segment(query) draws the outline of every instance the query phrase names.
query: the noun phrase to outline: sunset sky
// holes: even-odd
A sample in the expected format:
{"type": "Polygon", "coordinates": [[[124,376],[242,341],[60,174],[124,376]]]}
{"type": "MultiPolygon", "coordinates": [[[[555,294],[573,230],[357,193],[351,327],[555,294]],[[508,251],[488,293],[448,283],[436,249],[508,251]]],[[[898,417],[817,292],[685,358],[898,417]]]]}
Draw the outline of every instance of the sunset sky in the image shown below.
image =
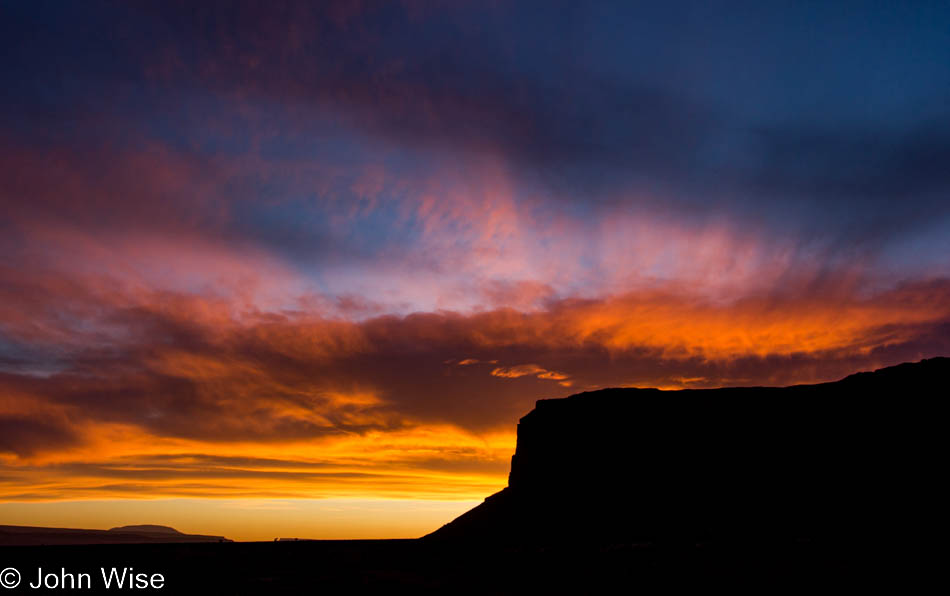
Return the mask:
{"type": "Polygon", "coordinates": [[[0,17],[0,524],[90,527],[154,522],[242,539],[418,536],[432,530],[506,484],[517,421],[537,400],[611,386],[685,388],[818,382],[897,363],[950,353],[950,13],[945,2],[319,2],[166,2],[2,2],[0,17]]]}

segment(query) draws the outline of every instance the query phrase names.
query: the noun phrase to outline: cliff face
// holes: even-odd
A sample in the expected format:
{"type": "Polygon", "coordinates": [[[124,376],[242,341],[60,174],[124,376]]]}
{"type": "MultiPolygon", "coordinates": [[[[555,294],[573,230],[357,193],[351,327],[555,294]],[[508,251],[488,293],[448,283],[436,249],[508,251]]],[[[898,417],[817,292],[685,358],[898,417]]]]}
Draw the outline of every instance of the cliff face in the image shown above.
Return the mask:
{"type": "Polygon", "coordinates": [[[733,388],[706,390],[609,389],[539,402],[518,424],[518,441],[507,488],[428,537],[517,542],[596,541],[607,542],[796,539],[841,536],[859,538],[893,530],[911,517],[908,508],[925,500],[927,479],[937,471],[935,436],[928,431],[946,399],[950,359],[938,358],[855,375],[834,383],[777,388],[733,388]]]}

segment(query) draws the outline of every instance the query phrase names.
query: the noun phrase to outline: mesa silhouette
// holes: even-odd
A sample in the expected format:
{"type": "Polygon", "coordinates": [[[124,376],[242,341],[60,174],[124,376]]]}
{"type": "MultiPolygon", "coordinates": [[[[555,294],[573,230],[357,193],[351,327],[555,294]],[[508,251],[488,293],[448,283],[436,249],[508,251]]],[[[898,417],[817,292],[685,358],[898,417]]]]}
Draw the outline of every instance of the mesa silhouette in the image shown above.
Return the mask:
{"type": "Polygon", "coordinates": [[[609,389],[538,401],[534,410],[521,419],[507,487],[424,539],[513,544],[609,544],[643,542],[659,544],[731,543],[756,545],[817,540],[874,541],[909,524],[915,516],[927,516],[927,480],[937,469],[935,439],[930,429],[947,394],[950,358],[936,358],[853,375],[836,382],[778,388],[764,387],[666,391],[654,389],[609,389]]]}
{"type": "MultiPolygon", "coordinates": [[[[5,527],[0,527],[0,562],[16,569],[94,569],[107,563],[165,573],[168,594],[302,594],[318,589],[327,593],[615,594],[619,586],[646,592],[722,590],[759,593],[824,591],[911,593],[919,574],[906,572],[908,557],[917,565],[940,555],[927,542],[892,538],[893,529],[908,525],[932,536],[943,536],[936,484],[944,468],[937,442],[943,435],[943,411],[950,360],[941,358],[855,375],[835,383],[799,387],[673,391],[615,389],[538,402],[537,408],[522,419],[508,487],[428,537],[417,540],[291,540],[248,543],[185,542],[180,535],[144,526],[91,531],[96,534],[160,534],[159,543],[43,547],[2,546],[5,527]]],[[[29,528],[54,532],[90,531],[29,528]]]]}
{"type": "Polygon", "coordinates": [[[230,540],[221,536],[184,534],[173,528],[166,526],[148,524],[117,527],[106,530],[0,525],[0,545],[13,546],[44,545],[79,545],[102,544],[222,542],[230,542],[230,540]]]}

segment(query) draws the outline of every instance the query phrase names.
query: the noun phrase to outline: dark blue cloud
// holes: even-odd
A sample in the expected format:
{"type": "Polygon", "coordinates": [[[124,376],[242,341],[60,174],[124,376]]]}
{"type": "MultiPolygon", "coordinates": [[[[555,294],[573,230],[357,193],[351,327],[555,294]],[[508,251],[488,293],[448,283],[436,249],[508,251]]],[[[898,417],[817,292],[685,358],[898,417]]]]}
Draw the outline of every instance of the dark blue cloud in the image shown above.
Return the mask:
{"type": "MultiPolygon", "coordinates": [[[[945,3],[803,2],[539,3],[454,3],[448,6],[384,3],[354,7],[347,3],[36,3],[4,6],[3,123],[16,142],[122,147],[147,137],[178,149],[218,156],[256,154],[270,162],[313,160],[361,163],[394,146],[418,157],[397,167],[425,170],[426,155],[461,160],[487,153],[503,157],[523,186],[582,206],[647,196],[692,218],[715,214],[793,226],[836,242],[883,246],[926,222],[948,217],[950,138],[950,10],[945,3]]],[[[292,183],[261,172],[252,186],[297,202],[308,181],[292,183]]],[[[259,237],[273,236],[266,221],[259,237]]],[[[292,235],[275,233],[295,245],[292,235]]]]}

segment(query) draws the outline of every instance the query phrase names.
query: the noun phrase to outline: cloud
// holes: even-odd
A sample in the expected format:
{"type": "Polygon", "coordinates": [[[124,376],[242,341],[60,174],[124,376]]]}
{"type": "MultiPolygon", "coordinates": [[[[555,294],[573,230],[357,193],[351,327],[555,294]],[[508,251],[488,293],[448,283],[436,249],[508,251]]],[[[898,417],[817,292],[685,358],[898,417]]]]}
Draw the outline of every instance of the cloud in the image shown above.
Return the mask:
{"type": "MultiPolygon", "coordinates": [[[[503,486],[514,438],[513,434],[473,436],[449,427],[431,427],[374,434],[366,438],[345,437],[319,442],[283,442],[278,445],[235,443],[224,445],[174,440],[140,433],[131,434],[113,425],[109,430],[118,441],[95,435],[87,438],[91,444],[58,451],[46,458],[41,455],[4,461],[10,473],[0,490],[3,500],[41,500],[140,497],[217,497],[236,498],[265,495],[271,498],[387,497],[392,498],[474,498],[503,486]]],[[[98,424],[97,432],[108,429],[98,424]]]]}
{"type": "Polygon", "coordinates": [[[478,359],[472,358],[465,358],[455,363],[459,366],[468,366],[476,364],[496,364],[498,360],[491,360],[483,361],[478,359]]]}
{"type": "MultiPolygon", "coordinates": [[[[576,387],[637,382],[669,385],[672,379],[703,378],[695,384],[711,386],[741,379],[740,384],[826,380],[849,373],[852,367],[891,363],[902,348],[908,356],[936,355],[947,346],[936,331],[950,319],[950,281],[936,280],[899,286],[870,295],[846,282],[813,285],[724,302],[671,290],[642,291],[596,299],[565,299],[542,311],[522,313],[508,309],[471,313],[420,313],[346,321],[304,311],[244,312],[225,299],[163,292],[78,292],[69,284],[62,286],[77,312],[97,312],[78,323],[53,310],[34,309],[29,320],[44,333],[27,333],[17,312],[2,327],[19,341],[39,346],[37,366],[56,353],[59,371],[40,376],[9,371],[0,379],[5,391],[19,402],[55,406],[76,419],[134,425],[157,435],[208,441],[281,441],[394,431],[422,424],[449,424],[474,431],[504,427],[530,408],[533,399],[549,396],[545,381],[573,382],[576,387]],[[497,366],[485,377],[467,371],[478,363],[525,361],[529,364],[497,366]],[[501,380],[528,377],[540,383],[512,388],[501,380]],[[445,353],[470,354],[454,367],[445,367],[445,353]]],[[[47,293],[45,297],[55,305],[59,299],[47,293]]]]}
{"type": "MultiPolygon", "coordinates": [[[[793,225],[799,232],[872,247],[894,235],[906,236],[931,217],[948,217],[940,197],[950,183],[941,165],[950,145],[946,115],[940,107],[947,77],[934,60],[901,58],[901,53],[884,53],[880,32],[856,31],[811,5],[736,19],[713,13],[692,19],[696,6],[639,10],[617,6],[588,11],[571,6],[542,15],[526,6],[463,3],[420,9],[413,4],[337,9],[336,3],[271,10],[245,3],[196,11],[168,2],[134,11],[91,6],[81,15],[92,27],[73,27],[76,15],[64,10],[56,19],[19,9],[5,31],[13,72],[7,108],[10,151],[4,151],[16,191],[42,188],[16,153],[27,145],[70,186],[83,182],[63,160],[76,153],[89,170],[108,172],[111,184],[95,187],[118,215],[141,213],[160,220],[185,214],[191,222],[228,213],[228,197],[252,189],[264,200],[338,195],[350,216],[379,209],[379,197],[438,163],[437,169],[495,158],[522,192],[583,211],[597,205],[671,207],[680,215],[744,217],[779,231],[793,225]],[[849,33],[823,36],[819,45],[789,35],[788,18],[849,33]],[[58,49],[56,66],[74,74],[67,80],[32,50],[37,44],[58,49]],[[135,183],[139,170],[163,176],[162,193],[135,183]],[[881,71],[903,82],[899,98],[877,83],[881,71]],[[876,71],[849,61],[855,55],[876,56],[876,71]],[[122,203],[126,188],[154,199],[122,203]],[[821,111],[809,91],[816,80],[822,80],[821,111]],[[102,30],[136,31],[138,35],[98,36],[102,30]],[[59,94],[44,94],[49,79],[57,81],[59,94]],[[518,26],[529,14],[536,27],[529,32],[518,26]],[[164,172],[138,154],[155,155],[164,172]],[[128,151],[135,163],[111,159],[128,151]],[[553,38],[564,40],[556,49],[545,41],[553,38]],[[135,90],[103,94],[102,88],[135,90]],[[195,200],[205,207],[196,218],[195,200]]],[[[946,39],[920,31],[886,11],[864,7],[861,16],[916,50],[907,56],[940,56],[946,39]]],[[[333,241],[256,227],[254,233],[274,244],[322,244],[333,241]]],[[[69,192],[53,200],[72,215],[84,216],[69,192]]],[[[284,220],[314,226],[318,217],[284,220]]],[[[89,219],[110,219],[112,215],[89,211],[89,219]]]]}
{"type": "Polygon", "coordinates": [[[604,386],[710,387],[826,381],[897,362],[950,353],[950,263],[946,260],[948,124],[942,102],[944,40],[882,12],[862,8],[869,30],[843,36],[835,11],[808,4],[737,19],[674,6],[532,9],[519,6],[320,3],[272,11],[244,2],[210,8],[168,2],[131,8],[93,4],[40,12],[24,3],[1,22],[6,93],[0,100],[0,250],[0,460],[4,465],[3,497],[23,499],[122,496],[409,495],[481,497],[502,484],[515,421],[541,399],[604,386]],[[789,23],[821,24],[807,42],[788,37],[789,23]],[[914,47],[912,62],[897,58],[902,43],[914,47]],[[897,96],[878,81],[902,80],[897,96]]]}
{"type": "Polygon", "coordinates": [[[554,371],[550,371],[541,367],[536,364],[522,364],[508,367],[499,367],[492,370],[490,375],[505,378],[518,378],[526,376],[534,376],[539,379],[543,379],[561,381],[561,386],[570,386],[569,382],[564,382],[569,378],[566,374],[554,371]]]}
{"type": "Polygon", "coordinates": [[[9,453],[19,456],[31,456],[38,450],[58,449],[71,446],[78,442],[78,437],[71,427],[62,420],[47,420],[40,417],[0,415],[0,454],[9,453]]]}

